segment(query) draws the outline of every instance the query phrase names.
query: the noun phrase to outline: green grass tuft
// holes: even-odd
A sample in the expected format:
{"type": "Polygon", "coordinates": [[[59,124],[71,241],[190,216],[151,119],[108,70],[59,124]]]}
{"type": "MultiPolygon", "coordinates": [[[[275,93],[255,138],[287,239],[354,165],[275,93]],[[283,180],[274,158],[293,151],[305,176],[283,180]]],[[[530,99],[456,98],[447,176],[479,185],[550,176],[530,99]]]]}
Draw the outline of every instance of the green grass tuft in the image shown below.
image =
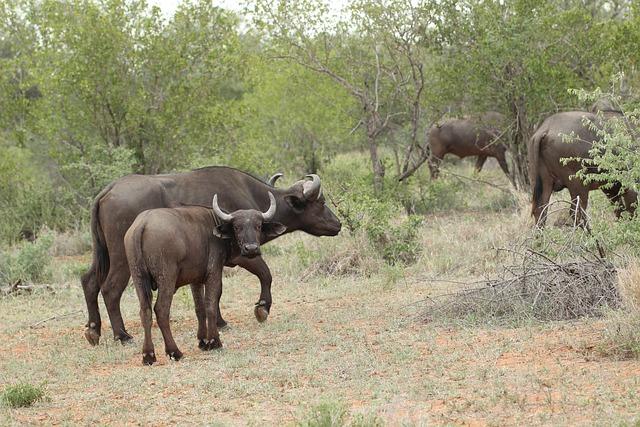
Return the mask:
{"type": "Polygon", "coordinates": [[[2,393],[1,401],[8,406],[13,408],[28,407],[34,403],[44,398],[45,394],[44,388],[41,386],[36,386],[26,383],[20,383],[15,385],[7,386],[2,393]]]}
{"type": "Polygon", "coordinates": [[[347,415],[347,410],[343,404],[336,402],[324,402],[312,408],[311,410],[304,420],[298,424],[301,427],[339,427],[344,426],[347,415]]]}

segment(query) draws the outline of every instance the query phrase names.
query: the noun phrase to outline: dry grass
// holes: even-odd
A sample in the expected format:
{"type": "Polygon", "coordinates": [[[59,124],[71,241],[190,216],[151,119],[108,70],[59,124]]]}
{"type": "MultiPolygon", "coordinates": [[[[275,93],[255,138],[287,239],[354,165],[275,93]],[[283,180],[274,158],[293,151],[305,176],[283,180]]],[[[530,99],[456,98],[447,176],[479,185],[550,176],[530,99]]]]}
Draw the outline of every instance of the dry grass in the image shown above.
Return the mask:
{"type": "MultiPolygon", "coordinates": [[[[419,262],[407,269],[381,270],[370,275],[311,275],[303,282],[299,279],[312,263],[310,256],[317,252],[350,247],[346,236],[319,239],[299,234],[284,236],[265,254],[274,274],[272,314],[266,323],[258,324],[253,317],[253,305],[260,295],[256,278],[243,271],[226,276],[222,308],[231,327],[221,333],[225,349],[205,354],[196,348],[194,307],[187,288],[177,292],[172,309],[172,330],[186,358],[177,363],[160,356],[158,366],[145,367],[140,364],[140,329],[137,300],[131,287],[125,292],[122,308],[129,330],[136,339],[132,347],[112,343],[107,329],[99,346],[91,348],[82,337],[85,315],[74,311],[84,307],[82,292],[72,269],[56,281],[56,292],[0,299],[0,340],[4,349],[0,364],[0,388],[20,382],[46,385],[48,399],[20,409],[0,408],[0,424],[73,425],[101,424],[206,425],[290,425],[307,420],[312,408],[325,402],[336,402],[351,414],[347,424],[359,418],[383,421],[390,425],[563,425],[632,424],[640,412],[640,361],[619,361],[584,352],[600,343],[606,322],[592,319],[504,329],[445,325],[427,325],[411,320],[419,307],[411,303],[452,291],[453,284],[433,279],[442,278],[462,281],[499,270],[501,259],[495,250],[520,233],[525,217],[511,210],[494,212],[479,210],[428,217],[421,233],[425,248],[419,262]]],[[[69,259],[64,257],[53,264],[62,272],[69,259]]],[[[154,340],[160,345],[159,331],[154,327],[154,340]]],[[[494,177],[492,170],[482,176],[494,177]]]]}

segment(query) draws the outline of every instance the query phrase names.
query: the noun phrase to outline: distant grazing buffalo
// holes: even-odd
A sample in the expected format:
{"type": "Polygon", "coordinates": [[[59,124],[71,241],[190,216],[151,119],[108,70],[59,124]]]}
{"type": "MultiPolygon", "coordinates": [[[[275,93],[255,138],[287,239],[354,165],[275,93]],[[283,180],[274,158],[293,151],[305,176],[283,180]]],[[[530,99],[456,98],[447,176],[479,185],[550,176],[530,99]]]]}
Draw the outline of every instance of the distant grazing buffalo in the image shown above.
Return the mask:
{"type": "Polygon", "coordinates": [[[259,256],[261,242],[281,235],[287,229],[283,225],[272,221],[276,212],[276,199],[270,191],[270,205],[265,213],[253,209],[236,211],[230,214],[223,212],[218,205],[216,194],[213,198],[212,209],[196,206],[147,210],[138,216],[125,235],[124,244],[133,281],[139,298],[141,322],[144,328],[143,364],[150,365],[157,361],[151,335],[152,317],[152,289],[159,292],[154,308],[157,323],[163,335],[166,353],[172,360],[180,360],[183,355],[175,343],[170,328],[170,309],[173,296],[177,288],[187,284],[191,284],[198,324],[197,336],[201,350],[210,350],[222,347],[216,322],[222,290],[222,271],[224,266],[235,263],[237,258],[242,257],[250,259],[259,256]]]}
{"type": "Polygon", "coordinates": [[[504,126],[504,118],[500,113],[490,112],[482,115],[476,119],[467,118],[457,119],[449,119],[434,125],[429,130],[429,143],[431,151],[430,168],[431,175],[434,179],[438,177],[440,164],[446,154],[450,153],[459,157],[477,156],[475,170],[479,173],[488,157],[496,158],[502,170],[508,177],[509,173],[505,155],[506,151],[506,146],[498,140],[504,126]]]}
{"type": "MultiPolygon", "coordinates": [[[[532,214],[539,226],[544,226],[546,219],[546,207],[553,192],[567,188],[575,204],[579,198],[580,209],[572,208],[572,215],[578,223],[584,222],[583,211],[587,209],[589,192],[602,187],[604,183],[597,181],[586,184],[574,176],[581,168],[581,161],[569,161],[566,165],[560,160],[566,158],[589,158],[589,151],[598,137],[597,132],[585,125],[585,120],[600,128],[604,125],[595,114],[581,111],[568,111],[554,114],[545,120],[536,131],[530,140],[528,150],[530,177],[533,189],[532,206],[532,214]]],[[[638,193],[631,190],[622,191],[621,184],[616,184],[609,188],[602,188],[602,190],[616,207],[616,216],[626,209],[633,212],[638,193]]],[[[621,114],[609,110],[604,120],[612,119],[621,114]]]]}
{"type": "MultiPolygon", "coordinates": [[[[221,204],[231,211],[245,209],[266,210],[269,205],[268,192],[272,192],[276,199],[278,208],[275,214],[274,221],[284,224],[289,232],[300,230],[316,236],[333,236],[338,234],[342,224],[326,205],[318,175],[307,175],[308,180],[302,180],[285,189],[278,189],[242,171],[227,167],[206,167],[185,173],[158,175],[128,175],[113,182],[96,196],[91,213],[91,229],[93,237],[93,260],[90,269],[81,279],[89,316],[85,336],[92,345],[98,344],[101,332],[101,322],[98,304],[98,293],[102,292],[116,340],[126,341],[131,339],[125,328],[120,309],[121,296],[128,283],[130,273],[124,247],[124,235],[139,213],[149,209],[186,206],[210,206],[212,194],[218,194],[221,204]]],[[[255,306],[255,317],[262,322],[268,314],[271,306],[271,287],[272,277],[268,267],[260,255],[254,258],[240,257],[226,265],[231,266],[239,265],[257,276],[261,284],[260,303],[255,306]]],[[[218,327],[227,324],[218,311],[218,327]]],[[[262,245],[276,236],[263,236],[262,245]]]]}

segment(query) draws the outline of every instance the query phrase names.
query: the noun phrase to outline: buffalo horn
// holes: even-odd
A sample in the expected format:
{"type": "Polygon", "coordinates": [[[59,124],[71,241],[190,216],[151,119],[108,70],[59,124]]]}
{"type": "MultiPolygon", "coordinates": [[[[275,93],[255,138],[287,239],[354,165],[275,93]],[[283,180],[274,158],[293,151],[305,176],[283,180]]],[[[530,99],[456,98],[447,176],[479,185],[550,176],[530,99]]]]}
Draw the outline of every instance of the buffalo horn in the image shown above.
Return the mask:
{"type": "Polygon", "coordinates": [[[221,220],[224,222],[230,222],[233,218],[233,216],[222,211],[218,205],[217,194],[215,194],[213,198],[212,206],[214,214],[221,220]]]}
{"type": "Polygon", "coordinates": [[[315,174],[309,174],[304,178],[311,178],[313,181],[308,181],[303,184],[303,194],[305,199],[316,199],[320,196],[321,192],[321,181],[319,176],[315,174]]]}
{"type": "Polygon", "coordinates": [[[270,206],[266,212],[262,213],[263,220],[266,221],[271,221],[274,216],[276,209],[276,201],[274,195],[270,192],[269,191],[270,206]]]}
{"type": "Polygon", "coordinates": [[[274,187],[275,187],[276,181],[284,175],[282,172],[278,172],[271,176],[268,181],[268,184],[274,187]]]}

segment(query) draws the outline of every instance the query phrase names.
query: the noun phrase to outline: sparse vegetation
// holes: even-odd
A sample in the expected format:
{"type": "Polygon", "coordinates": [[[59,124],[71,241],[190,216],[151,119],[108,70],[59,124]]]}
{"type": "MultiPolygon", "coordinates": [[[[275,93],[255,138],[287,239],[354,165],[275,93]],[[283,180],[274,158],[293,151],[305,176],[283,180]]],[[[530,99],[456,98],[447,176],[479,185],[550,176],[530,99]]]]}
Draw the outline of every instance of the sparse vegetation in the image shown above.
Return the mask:
{"type": "Polygon", "coordinates": [[[618,286],[622,299],[622,306],[617,310],[611,310],[607,316],[603,333],[604,341],[597,346],[603,354],[620,359],[640,359],[640,265],[637,259],[633,259],[619,274],[618,286]]]}

